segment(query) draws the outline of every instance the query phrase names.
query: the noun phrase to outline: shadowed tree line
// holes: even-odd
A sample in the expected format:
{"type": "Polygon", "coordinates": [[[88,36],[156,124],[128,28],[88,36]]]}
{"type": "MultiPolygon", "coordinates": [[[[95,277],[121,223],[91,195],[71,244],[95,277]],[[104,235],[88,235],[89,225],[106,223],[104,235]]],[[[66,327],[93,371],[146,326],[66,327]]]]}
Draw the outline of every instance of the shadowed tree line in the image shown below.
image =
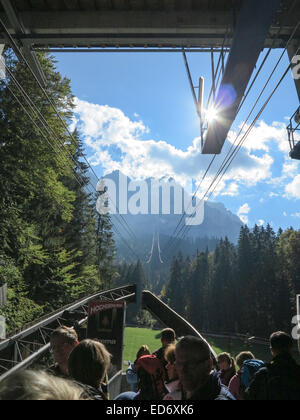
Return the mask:
{"type": "Polygon", "coordinates": [[[291,228],[284,232],[280,230],[277,235],[269,225],[265,228],[256,226],[252,231],[245,225],[241,230],[238,244],[235,246],[226,239],[221,241],[214,252],[200,252],[194,259],[184,258],[180,253],[173,261],[169,281],[162,294],[164,299],[172,308],[185,317],[200,331],[206,332],[251,334],[261,337],[268,337],[273,331],[282,330],[290,333],[292,329],[291,321],[296,312],[296,295],[300,293],[300,231],[296,231],[291,228]]]}

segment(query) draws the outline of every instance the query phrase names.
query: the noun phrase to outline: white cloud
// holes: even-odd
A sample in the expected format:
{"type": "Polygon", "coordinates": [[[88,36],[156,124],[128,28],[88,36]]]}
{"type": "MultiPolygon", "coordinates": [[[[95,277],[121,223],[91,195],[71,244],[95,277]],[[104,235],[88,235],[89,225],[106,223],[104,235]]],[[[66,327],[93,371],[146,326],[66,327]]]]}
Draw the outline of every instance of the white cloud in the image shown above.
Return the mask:
{"type": "Polygon", "coordinates": [[[249,223],[249,219],[247,215],[250,213],[251,209],[248,203],[246,203],[242,206],[241,206],[237,213],[240,218],[244,224],[248,224],[249,223]]]}
{"type": "Polygon", "coordinates": [[[300,199],[300,175],[297,175],[291,183],[287,185],[285,189],[287,196],[288,197],[293,198],[300,199]]]}
{"type": "MultiPolygon", "coordinates": [[[[163,140],[158,141],[151,139],[149,130],[142,121],[134,121],[127,117],[120,109],[99,105],[76,99],[76,116],[72,128],[78,127],[83,136],[86,144],[92,152],[90,163],[94,166],[101,165],[106,173],[116,170],[121,170],[124,174],[138,179],[142,179],[153,176],[159,178],[166,175],[173,176],[175,180],[185,186],[189,185],[192,179],[200,181],[211,160],[211,156],[201,155],[201,143],[200,138],[196,138],[186,150],[182,150],[163,140]]],[[[270,153],[270,146],[273,141],[279,146],[284,132],[283,124],[275,123],[270,126],[261,121],[249,137],[244,147],[242,147],[217,188],[215,193],[233,197],[239,194],[239,189],[243,186],[250,187],[262,182],[268,183],[272,179],[272,167],[274,160],[270,153]]],[[[226,146],[224,153],[218,157],[202,185],[200,193],[205,192],[212,182],[216,172],[223,161],[226,151],[226,146]]],[[[229,136],[229,140],[235,138],[236,134],[232,131],[229,136]]],[[[286,172],[294,171],[294,167],[285,167],[286,172]]]]}
{"type": "Polygon", "coordinates": [[[261,219],[261,220],[258,221],[258,226],[263,226],[265,223],[265,221],[261,219]]]}
{"type": "Polygon", "coordinates": [[[293,214],[292,213],[292,217],[300,218],[300,212],[297,213],[293,214]]]}
{"type": "Polygon", "coordinates": [[[288,177],[294,177],[299,171],[299,166],[300,162],[295,160],[296,161],[289,160],[284,163],[282,173],[288,177]]]}
{"type": "MultiPolygon", "coordinates": [[[[290,150],[287,135],[286,124],[284,123],[275,122],[271,125],[266,124],[264,121],[259,121],[257,125],[253,127],[248,136],[246,142],[245,140],[244,147],[249,151],[264,151],[269,153],[271,144],[274,142],[277,143],[279,150],[287,154],[290,150]]],[[[244,134],[248,131],[250,125],[245,125],[241,134],[239,138],[241,139],[244,134]]],[[[236,138],[236,133],[231,132],[229,138],[232,143],[236,138]]],[[[241,124],[239,128],[241,129],[243,124],[241,124]]]]}
{"type": "Polygon", "coordinates": [[[229,196],[233,197],[239,195],[239,185],[236,183],[231,183],[228,187],[221,195],[225,196],[229,196]]]}

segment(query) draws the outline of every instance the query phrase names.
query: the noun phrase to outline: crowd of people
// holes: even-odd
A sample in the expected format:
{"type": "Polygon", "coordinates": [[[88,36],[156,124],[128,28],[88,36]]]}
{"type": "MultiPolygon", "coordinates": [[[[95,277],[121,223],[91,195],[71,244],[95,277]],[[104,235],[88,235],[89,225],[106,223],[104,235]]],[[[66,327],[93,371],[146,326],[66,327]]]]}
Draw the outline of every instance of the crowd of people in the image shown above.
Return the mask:
{"type": "MultiPolygon", "coordinates": [[[[161,335],[162,347],[152,354],[147,344],[138,350],[135,362],[129,364],[126,374],[128,386],[132,390],[119,395],[116,400],[188,401],[221,400],[231,401],[240,400],[261,401],[300,400],[300,368],[292,356],[293,341],[290,336],[282,332],[273,333],[270,340],[271,363],[266,363],[255,358],[252,352],[242,352],[234,359],[230,354],[222,353],[215,358],[208,343],[203,339],[193,336],[186,336],[176,341],[176,333],[171,329],[164,329],[161,335]]],[[[51,347],[55,362],[47,371],[21,371],[9,376],[0,383],[0,400],[108,400],[108,373],[111,361],[111,356],[103,344],[98,341],[86,339],[80,342],[74,328],[60,327],[51,335],[51,347]]]]}

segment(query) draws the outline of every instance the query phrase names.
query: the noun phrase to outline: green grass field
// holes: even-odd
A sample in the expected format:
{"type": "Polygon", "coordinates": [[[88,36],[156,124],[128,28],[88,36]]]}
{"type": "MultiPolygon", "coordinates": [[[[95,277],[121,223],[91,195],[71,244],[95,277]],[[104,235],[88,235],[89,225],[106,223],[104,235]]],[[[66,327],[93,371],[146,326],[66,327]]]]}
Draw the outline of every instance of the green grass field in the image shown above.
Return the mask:
{"type": "Polygon", "coordinates": [[[136,358],[136,355],[139,349],[143,345],[148,345],[152,353],[156,350],[161,347],[161,342],[159,338],[155,338],[159,335],[159,331],[155,331],[147,329],[139,328],[125,328],[125,338],[124,361],[124,365],[125,369],[128,361],[134,362],[136,358]]]}
{"type": "MultiPolygon", "coordinates": [[[[135,362],[136,354],[140,347],[145,344],[149,346],[151,352],[153,352],[162,346],[159,338],[157,338],[160,332],[141,328],[125,328],[125,339],[124,362],[124,368],[126,371],[127,361],[135,362]]],[[[250,347],[241,340],[235,340],[220,338],[214,338],[207,336],[206,338],[217,354],[224,352],[228,352],[235,358],[241,351],[252,351],[256,358],[269,362],[271,358],[269,349],[267,346],[255,345],[251,345],[250,347]]]]}

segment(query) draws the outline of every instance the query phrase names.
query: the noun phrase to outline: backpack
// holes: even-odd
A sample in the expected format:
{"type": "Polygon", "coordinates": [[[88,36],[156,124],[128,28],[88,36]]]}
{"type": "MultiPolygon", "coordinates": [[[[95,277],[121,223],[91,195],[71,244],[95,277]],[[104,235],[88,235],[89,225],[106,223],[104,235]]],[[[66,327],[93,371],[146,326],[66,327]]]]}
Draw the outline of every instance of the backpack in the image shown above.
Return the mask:
{"type": "Polygon", "coordinates": [[[167,393],[165,386],[166,376],[163,364],[155,355],[149,355],[141,357],[136,364],[137,373],[139,381],[139,390],[140,388],[139,400],[162,400],[167,393]]]}
{"type": "Polygon", "coordinates": [[[295,401],[300,400],[300,367],[296,364],[289,366],[278,366],[271,364],[267,366],[266,389],[266,399],[270,401],[295,401]]]}
{"type": "Polygon", "coordinates": [[[240,373],[241,386],[243,391],[244,391],[249,388],[250,385],[256,373],[261,369],[265,367],[265,363],[263,361],[259,360],[248,360],[244,362],[244,363],[240,373]]]}

